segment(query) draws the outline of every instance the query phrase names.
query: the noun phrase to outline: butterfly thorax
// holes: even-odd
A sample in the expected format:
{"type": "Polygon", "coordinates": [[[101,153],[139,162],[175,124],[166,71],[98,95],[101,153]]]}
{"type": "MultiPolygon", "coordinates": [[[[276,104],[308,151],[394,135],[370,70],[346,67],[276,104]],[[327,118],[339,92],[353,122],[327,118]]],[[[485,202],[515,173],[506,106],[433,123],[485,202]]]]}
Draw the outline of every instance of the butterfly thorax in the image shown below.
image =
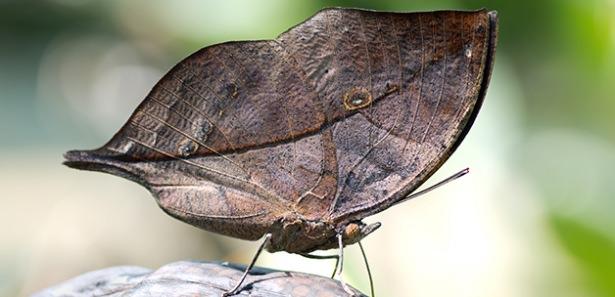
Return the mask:
{"type": "Polygon", "coordinates": [[[381,225],[378,223],[367,225],[360,221],[335,225],[326,221],[319,221],[309,220],[299,217],[284,217],[275,223],[270,230],[272,236],[267,248],[268,252],[285,251],[291,253],[308,253],[317,250],[325,250],[339,247],[337,235],[341,233],[344,246],[355,243],[377,229],[381,225]]]}

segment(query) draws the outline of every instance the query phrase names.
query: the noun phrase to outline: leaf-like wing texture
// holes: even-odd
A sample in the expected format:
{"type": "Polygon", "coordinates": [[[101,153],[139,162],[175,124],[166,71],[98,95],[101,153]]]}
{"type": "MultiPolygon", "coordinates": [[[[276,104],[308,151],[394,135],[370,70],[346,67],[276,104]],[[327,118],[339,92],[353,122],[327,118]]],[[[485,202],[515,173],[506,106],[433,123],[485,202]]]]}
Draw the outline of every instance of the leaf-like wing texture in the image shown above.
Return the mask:
{"type": "Polygon", "coordinates": [[[224,43],[204,48],[179,63],[160,80],[122,128],[107,144],[97,150],[68,152],[66,165],[76,168],[108,172],[139,182],[152,192],[164,210],[180,219],[208,230],[245,239],[257,239],[277,220],[290,214],[297,214],[310,220],[336,221],[357,219],[386,208],[416,188],[444,162],[463,138],[477,113],[487,85],[495,40],[495,15],[486,12],[385,13],[348,9],[326,9],[273,40],[224,43]]]}
{"type": "MultiPolygon", "coordinates": [[[[474,121],[484,97],[490,76],[497,35],[497,17],[495,13],[483,10],[475,12],[443,12],[410,14],[358,12],[347,13],[342,11],[332,10],[321,16],[337,30],[330,30],[330,39],[335,41],[330,59],[331,68],[336,69],[335,80],[327,83],[326,75],[316,82],[321,96],[343,98],[345,92],[359,88],[365,89],[374,96],[397,90],[381,100],[373,102],[355,114],[333,125],[334,142],[337,148],[338,184],[336,196],[329,209],[331,217],[337,222],[356,220],[387,208],[417,188],[444,163],[460,143],[474,121]]],[[[308,50],[301,56],[310,57],[322,53],[308,50]]],[[[319,66],[305,68],[315,70],[308,75],[315,75],[319,66]]],[[[310,33],[296,32],[298,37],[310,33]]]]}

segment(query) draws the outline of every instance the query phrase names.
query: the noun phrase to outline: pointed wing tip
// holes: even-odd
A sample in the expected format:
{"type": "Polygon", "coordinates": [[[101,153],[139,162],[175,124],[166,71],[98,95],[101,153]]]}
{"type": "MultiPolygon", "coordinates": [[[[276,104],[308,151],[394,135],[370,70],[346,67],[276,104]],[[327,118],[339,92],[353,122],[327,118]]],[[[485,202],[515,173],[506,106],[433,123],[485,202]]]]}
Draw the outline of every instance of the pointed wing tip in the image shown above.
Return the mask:
{"type": "Polygon", "coordinates": [[[71,150],[65,153],[64,156],[65,160],[62,164],[71,168],[81,170],[101,172],[123,177],[141,184],[149,189],[149,186],[143,177],[138,172],[131,163],[122,159],[125,155],[114,153],[104,148],[92,150],[71,150]]]}
{"type": "Polygon", "coordinates": [[[88,156],[90,151],[88,150],[70,150],[63,154],[63,155],[66,161],[73,161],[82,160],[88,156]]]}
{"type": "Polygon", "coordinates": [[[96,150],[72,150],[68,151],[63,155],[65,159],[62,164],[71,168],[85,170],[100,171],[101,167],[109,166],[111,162],[101,151],[101,149],[96,150]]]}
{"type": "Polygon", "coordinates": [[[71,150],[64,153],[64,160],[62,164],[72,168],[82,169],[83,165],[88,164],[86,163],[91,163],[91,159],[92,159],[90,151],[84,150],[71,150]]]}

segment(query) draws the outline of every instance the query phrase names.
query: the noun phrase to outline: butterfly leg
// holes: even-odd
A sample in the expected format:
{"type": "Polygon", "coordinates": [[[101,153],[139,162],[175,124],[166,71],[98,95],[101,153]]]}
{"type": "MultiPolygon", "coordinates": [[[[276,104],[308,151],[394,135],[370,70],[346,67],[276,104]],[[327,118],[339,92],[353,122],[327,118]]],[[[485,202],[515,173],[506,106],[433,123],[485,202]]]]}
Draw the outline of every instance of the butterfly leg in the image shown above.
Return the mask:
{"type": "Polygon", "coordinates": [[[338,254],[339,260],[339,264],[337,272],[337,276],[345,291],[351,296],[356,296],[354,292],[348,286],[343,280],[342,276],[343,266],[343,250],[344,246],[343,245],[342,234],[338,234],[337,236],[339,248],[339,256],[338,254]]]}
{"type": "Polygon", "coordinates": [[[335,274],[340,262],[340,258],[338,257],[336,257],[336,260],[333,272],[332,273],[331,278],[334,278],[335,274]]]}
{"type": "Polygon", "coordinates": [[[339,255],[314,255],[306,253],[299,253],[299,255],[311,259],[336,259],[336,260],[333,272],[331,276],[331,278],[334,278],[340,261],[339,255]]]}
{"type": "Polygon", "coordinates": [[[230,290],[226,292],[222,295],[222,297],[226,297],[234,295],[240,291],[239,289],[246,278],[249,272],[253,267],[260,254],[264,248],[265,248],[269,241],[271,237],[271,233],[269,233],[265,235],[265,239],[264,239],[252,260],[248,267],[247,267],[238,283],[230,290]]]}

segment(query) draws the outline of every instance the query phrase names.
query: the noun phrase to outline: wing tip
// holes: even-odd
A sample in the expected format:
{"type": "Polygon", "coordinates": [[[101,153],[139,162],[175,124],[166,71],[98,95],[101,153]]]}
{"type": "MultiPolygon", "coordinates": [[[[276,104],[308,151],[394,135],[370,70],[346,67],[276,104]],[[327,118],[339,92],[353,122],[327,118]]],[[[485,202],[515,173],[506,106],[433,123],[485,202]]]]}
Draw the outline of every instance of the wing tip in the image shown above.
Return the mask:
{"type": "Polygon", "coordinates": [[[68,167],[80,170],[93,171],[107,173],[128,179],[143,185],[149,189],[149,186],[143,177],[137,174],[138,170],[134,165],[121,159],[121,155],[117,155],[103,148],[92,150],[73,150],[67,151],[64,155],[65,159],[62,164],[68,167]]]}
{"type": "Polygon", "coordinates": [[[92,150],[71,150],[64,153],[64,160],[62,164],[69,167],[77,169],[86,169],[87,171],[89,165],[93,164],[100,163],[94,155],[92,150]]]}
{"type": "Polygon", "coordinates": [[[92,150],[71,150],[64,153],[64,160],[62,164],[71,168],[82,170],[107,172],[108,173],[113,173],[119,170],[127,170],[121,164],[121,160],[116,160],[115,156],[103,148],[92,150]]]}

